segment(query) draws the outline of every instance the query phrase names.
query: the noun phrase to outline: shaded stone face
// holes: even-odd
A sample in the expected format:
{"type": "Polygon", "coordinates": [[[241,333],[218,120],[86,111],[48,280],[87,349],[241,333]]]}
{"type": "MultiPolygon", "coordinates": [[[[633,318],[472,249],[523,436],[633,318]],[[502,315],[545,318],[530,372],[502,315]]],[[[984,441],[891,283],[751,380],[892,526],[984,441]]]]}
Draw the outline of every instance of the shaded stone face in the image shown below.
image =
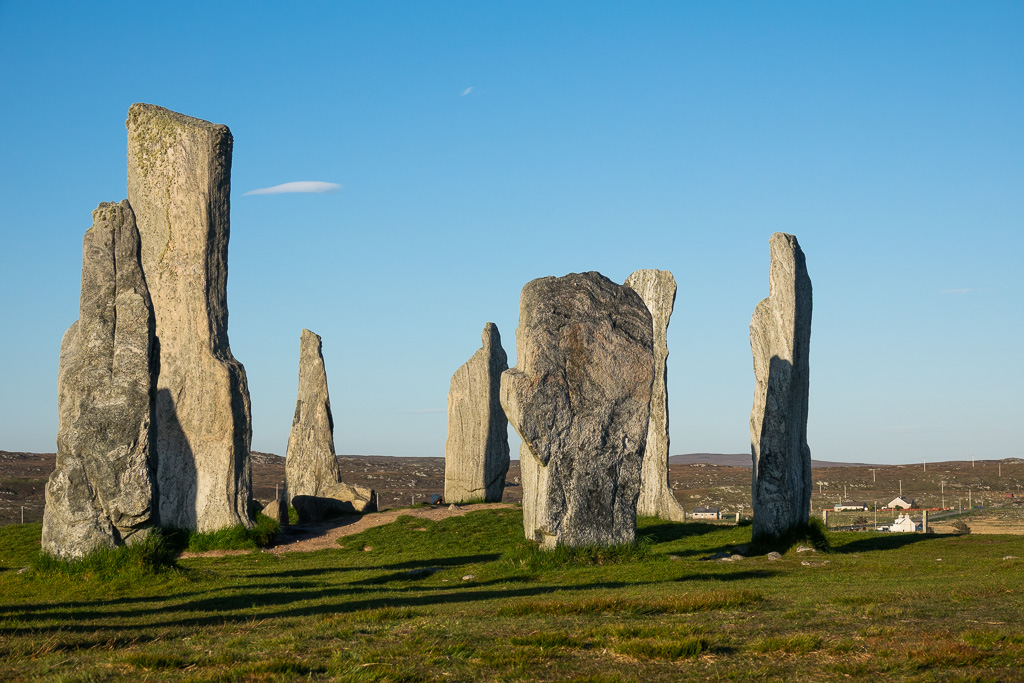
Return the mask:
{"type": "Polygon", "coordinates": [[[376,507],[373,489],[341,483],[334,449],[333,424],[321,338],[308,330],[302,330],[300,341],[299,380],[296,407],[288,442],[286,458],[286,499],[298,511],[301,522],[314,521],[336,513],[372,511],[376,507]]]}
{"type": "Polygon", "coordinates": [[[133,104],[128,115],[128,193],[141,237],[141,260],[153,300],[160,365],[156,398],[155,435],[160,525],[206,532],[238,524],[250,526],[251,477],[249,450],[251,435],[250,403],[244,367],[231,355],[227,332],[228,313],[226,295],[232,137],[228,128],[146,104],[133,104]]]}
{"type": "Polygon", "coordinates": [[[633,289],[613,283],[598,272],[535,279],[523,287],[517,336],[517,365],[501,375],[501,403],[508,418],[523,440],[521,451],[524,521],[526,536],[539,542],[541,547],[618,544],[634,541],[641,466],[647,434],[654,372],[653,331],[650,312],[633,289]]]}
{"type": "Polygon", "coordinates": [[[63,337],[58,374],[58,403],[59,419],[56,466],[47,483],[42,540],[43,551],[62,558],[78,558],[93,550],[139,539],[152,526],[153,494],[150,435],[153,379],[153,316],[150,298],[139,260],[139,237],[129,202],[103,203],[93,212],[93,225],[84,236],[80,316],[63,337]]]}
{"type": "Polygon", "coordinates": [[[654,339],[655,374],[651,403],[651,413],[641,474],[641,488],[637,506],[637,515],[656,516],[666,520],[685,521],[685,512],[673,494],[668,479],[669,437],[669,423],[667,389],[667,329],[673,309],[677,287],[672,272],[648,269],[636,271],[627,278],[625,284],[640,295],[652,316],[654,339]]]}
{"type": "Polygon", "coordinates": [[[448,433],[445,452],[445,501],[451,503],[476,501],[501,502],[510,459],[507,435],[507,420],[500,404],[500,375],[508,369],[506,352],[502,348],[498,328],[493,323],[487,322],[482,333],[482,347],[452,376],[448,401],[448,433]]]}
{"type": "Polygon", "coordinates": [[[812,307],[812,289],[803,254],[795,236],[776,232],[771,236],[770,295],[756,306],[750,325],[750,336],[756,384],[750,427],[752,458],[753,538],[758,539],[775,538],[794,528],[807,524],[810,512],[811,478],[811,457],[806,438],[809,382],[809,349],[812,307]]]}

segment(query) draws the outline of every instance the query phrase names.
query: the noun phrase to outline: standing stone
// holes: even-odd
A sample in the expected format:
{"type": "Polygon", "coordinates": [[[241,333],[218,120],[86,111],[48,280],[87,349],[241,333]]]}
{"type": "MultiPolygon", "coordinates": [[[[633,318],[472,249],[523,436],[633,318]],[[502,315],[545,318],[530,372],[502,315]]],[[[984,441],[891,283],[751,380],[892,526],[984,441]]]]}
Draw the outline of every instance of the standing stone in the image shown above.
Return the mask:
{"type": "Polygon", "coordinates": [[[527,537],[543,547],[621,544],[634,541],[641,469],[648,428],[654,371],[652,315],[634,290],[615,284],[597,272],[534,279],[522,289],[517,345],[518,366],[503,373],[501,381],[501,406],[522,439],[521,456],[524,526],[527,537]]]}
{"type": "Polygon", "coordinates": [[[287,447],[286,462],[286,498],[297,511],[301,522],[316,521],[330,515],[348,512],[368,512],[375,510],[375,496],[372,489],[342,483],[334,449],[333,432],[334,426],[329,397],[326,372],[322,352],[321,337],[304,328],[300,337],[299,383],[296,407],[287,447]]]}
{"type": "Polygon", "coordinates": [[[150,466],[151,444],[153,321],[152,305],[139,260],[139,237],[129,202],[103,203],[93,212],[93,225],[84,236],[79,319],[69,327],[62,341],[58,374],[58,398],[59,418],[56,466],[47,483],[42,538],[43,552],[66,559],[78,558],[98,548],[130,543],[145,536],[152,524],[153,488],[150,466]]]}
{"type": "Polygon", "coordinates": [[[501,374],[508,369],[506,352],[502,348],[498,327],[489,321],[482,331],[482,347],[452,376],[448,401],[448,433],[445,452],[445,501],[451,503],[479,501],[501,502],[510,461],[507,434],[507,420],[500,404],[500,390],[501,374]]]}
{"type": "Polygon", "coordinates": [[[228,315],[226,295],[232,137],[228,128],[146,104],[132,104],[128,117],[128,193],[141,237],[141,260],[153,300],[160,365],[156,397],[155,436],[160,525],[207,532],[239,524],[250,526],[251,474],[249,451],[251,436],[250,401],[244,367],[231,355],[227,332],[228,315]]]}
{"type": "Polygon", "coordinates": [[[790,530],[807,524],[810,515],[811,477],[811,457],[806,437],[809,381],[809,349],[812,308],[812,289],[803,254],[795,236],[775,232],[770,239],[770,295],[756,306],[750,325],[750,335],[756,386],[750,425],[752,457],[753,538],[758,539],[777,538],[790,530]]]}
{"type": "Polygon", "coordinates": [[[637,515],[655,516],[672,521],[685,521],[685,512],[670,488],[668,473],[669,443],[669,423],[667,389],[667,329],[673,309],[677,287],[672,272],[649,269],[636,271],[626,279],[625,284],[640,295],[652,316],[654,336],[655,375],[651,403],[651,413],[641,474],[641,487],[637,508],[637,515]]]}

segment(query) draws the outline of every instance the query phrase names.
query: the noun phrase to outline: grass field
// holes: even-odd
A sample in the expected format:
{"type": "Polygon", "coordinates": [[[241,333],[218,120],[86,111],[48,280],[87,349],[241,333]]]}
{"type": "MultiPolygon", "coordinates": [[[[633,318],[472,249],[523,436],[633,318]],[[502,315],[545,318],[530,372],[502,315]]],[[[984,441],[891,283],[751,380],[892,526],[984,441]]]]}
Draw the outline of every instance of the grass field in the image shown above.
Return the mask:
{"type": "Polygon", "coordinates": [[[292,680],[303,678],[366,681],[567,680],[586,681],[762,680],[1024,681],[1024,558],[1024,543],[1019,536],[830,533],[831,553],[789,550],[776,562],[763,555],[728,561],[702,559],[747,544],[751,528],[640,520],[641,543],[622,550],[539,553],[522,540],[520,510],[478,511],[438,522],[402,517],[395,523],[343,538],[339,549],[280,556],[264,553],[179,560],[177,567],[155,571],[128,564],[118,573],[95,569],[69,573],[33,563],[41,528],[36,524],[0,528],[0,678],[7,680],[292,680]]]}

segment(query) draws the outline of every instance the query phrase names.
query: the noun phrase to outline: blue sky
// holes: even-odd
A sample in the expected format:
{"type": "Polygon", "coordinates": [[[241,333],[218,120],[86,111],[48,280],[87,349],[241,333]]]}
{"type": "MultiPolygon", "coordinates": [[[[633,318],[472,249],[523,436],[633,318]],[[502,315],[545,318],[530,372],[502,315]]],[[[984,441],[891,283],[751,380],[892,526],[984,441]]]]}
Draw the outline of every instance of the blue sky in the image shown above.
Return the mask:
{"type": "Polygon", "coordinates": [[[304,326],[323,336],[340,453],[442,456],[448,379],[477,347],[484,322],[496,322],[512,362],[521,286],[536,277],[596,269],[619,282],[639,267],[672,270],[680,287],[668,336],[672,452],[745,452],[754,383],[747,327],[754,307],[768,292],[768,235],[777,230],[798,235],[814,286],[809,441],[814,458],[874,462],[1024,457],[1024,266],[1024,4],[1017,2],[700,2],[368,2],[38,3],[0,2],[0,450],[53,451],[56,428],[56,371],[61,334],[77,316],[82,237],[97,203],[125,198],[125,117],[131,102],[148,102],[230,126],[234,136],[229,292],[231,350],[247,369],[253,408],[253,448],[283,454],[295,402],[299,333],[304,326]],[[246,194],[258,189],[309,181],[339,185],[335,192],[246,194]]]}

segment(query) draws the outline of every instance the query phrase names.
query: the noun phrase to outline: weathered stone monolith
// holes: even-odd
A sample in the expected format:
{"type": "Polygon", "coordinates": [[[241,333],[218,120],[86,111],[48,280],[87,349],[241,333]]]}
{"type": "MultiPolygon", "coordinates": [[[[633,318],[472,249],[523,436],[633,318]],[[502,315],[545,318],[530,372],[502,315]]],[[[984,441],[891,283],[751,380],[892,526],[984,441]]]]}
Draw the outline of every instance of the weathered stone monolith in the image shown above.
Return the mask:
{"type": "Polygon", "coordinates": [[[505,481],[510,461],[507,433],[507,420],[500,404],[500,388],[501,374],[508,369],[506,353],[502,347],[498,327],[489,321],[482,331],[482,346],[451,378],[448,400],[448,432],[445,451],[445,481],[444,500],[449,503],[458,503],[479,501],[498,502],[502,500],[505,481]]]}
{"type": "Polygon", "coordinates": [[[79,319],[69,327],[62,341],[58,377],[58,401],[59,417],[56,466],[47,483],[41,546],[46,553],[66,559],[78,558],[98,548],[130,543],[145,536],[152,524],[153,486],[150,467],[153,372],[153,312],[139,257],[139,237],[129,202],[103,203],[93,212],[93,225],[84,236],[79,319]]]}
{"type": "Polygon", "coordinates": [[[809,369],[809,350],[812,308],[812,289],[803,254],[795,236],[775,232],[770,239],[770,295],[756,306],[750,325],[750,337],[756,385],[750,424],[750,433],[753,465],[752,486],[754,539],[769,540],[807,524],[810,515],[811,475],[811,457],[806,436],[808,409],[809,369]]]}
{"type": "Polygon", "coordinates": [[[305,328],[300,335],[300,350],[298,396],[287,448],[286,461],[286,498],[297,511],[301,522],[316,521],[330,515],[348,512],[369,512],[375,509],[375,496],[372,489],[342,483],[334,450],[333,431],[334,427],[320,337],[305,328]]]}
{"type": "Polygon", "coordinates": [[[673,521],[685,521],[685,512],[670,488],[668,473],[669,443],[669,422],[667,388],[667,329],[673,309],[677,287],[672,272],[649,269],[633,272],[624,283],[640,295],[652,316],[654,337],[655,375],[651,403],[651,413],[641,474],[641,487],[637,507],[637,515],[654,516],[673,521]]]}
{"type": "Polygon", "coordinates": [[[654,371],[652,316],[637,293],[594,272],[532,280],[522,290],[517,345],[517,366],[504,372],[501,381],[501,406],[522,439],[521,455],[524,525],[527,538],[538,541],[542,547],[621,544],[634,541],[641,468],[648,427],[654,371]]]}
{"type": "Polygon", "coordinates": [[[232,357],[227,334],[228,313],[226,293],[232,136],[228,128],[146,104],[133,104],[128,114],[128,195],[137,220],[142,245],[141,258],[153,302],[160,366],[156,398],[155,439],[160,525],[206,532],[238,524],[250,526],[251,470],[249,451],[251,436],[250,403],[244,366],[232,357]]]}

